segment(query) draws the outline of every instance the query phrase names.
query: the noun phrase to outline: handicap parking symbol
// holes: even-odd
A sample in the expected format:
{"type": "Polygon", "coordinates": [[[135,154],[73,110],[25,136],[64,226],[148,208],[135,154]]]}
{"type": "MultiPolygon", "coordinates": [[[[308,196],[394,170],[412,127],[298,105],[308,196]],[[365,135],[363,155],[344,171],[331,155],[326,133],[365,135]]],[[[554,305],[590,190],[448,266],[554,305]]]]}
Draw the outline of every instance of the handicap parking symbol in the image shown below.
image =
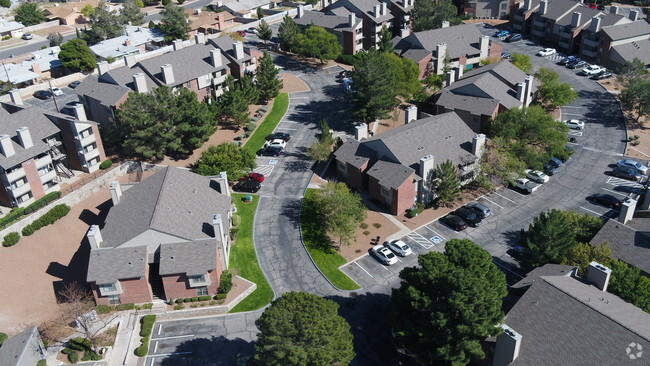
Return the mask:
{"type": "Polygon", "coordinates": [[[276,165],[278,164],[278,160],[276,159],[272,159],[274,160],[269,160],[269,164],[272,165],[276,165]]]}
{"type": "Polygon", "coordinates": [[[440,237],[438,236],[434,236],[430,238],[431,239],[429,240],[435,244],[437,244],[443,241],[444,240],[440,237]]]}

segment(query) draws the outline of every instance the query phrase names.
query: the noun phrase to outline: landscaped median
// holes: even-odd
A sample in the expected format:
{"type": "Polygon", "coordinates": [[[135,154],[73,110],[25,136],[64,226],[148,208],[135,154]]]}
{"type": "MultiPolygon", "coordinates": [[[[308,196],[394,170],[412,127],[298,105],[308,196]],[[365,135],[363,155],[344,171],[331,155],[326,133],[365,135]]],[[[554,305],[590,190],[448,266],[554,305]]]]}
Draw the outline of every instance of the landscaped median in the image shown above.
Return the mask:
{"type": "Polygon", "coordinates": [[[234,270],[238,275],[256,284],[257,286],[256,290],[249,295],[230,311],[233,312],[241,312],[259,309],[268,304],[273,300],[273,291],[259,265],[254,246],[253,237],[253,227],[255,214],[259,201],[259,197],[255,195],[250,195],[250,202],[245,202],[245,197],[249,195],[239,194],[232,194],[237,207],[237,215],[241,217],[241,221],[236,230],[236,243],[231,247],[230,259],[230,268],[234,270]]]}
{"type": "Polygon", "coordinates": [[[256,154],[263,146],[265,142],[265,137],[273,132],[287,111],[289,104],[289,97],[287,93],[280,93],[275,99],[271,111],[260,124],[244,146],[244,148],[256,154]]]}
{"type": "MultiPolygon", "coordinates": [[[[323,228],[322,221],[319,217],[303,207],[300,220],[303,241],[310,255],[322,273],[330,280],[333,285],[342,290],[358,290],[360,286],[338,268],[348,261],[334,250],[331,244],[331,240],[327,235],[323,228]]],[[[305,199],[307,199],[315,194],[316,189],[307,189],[305,193],[305,199]]]]}

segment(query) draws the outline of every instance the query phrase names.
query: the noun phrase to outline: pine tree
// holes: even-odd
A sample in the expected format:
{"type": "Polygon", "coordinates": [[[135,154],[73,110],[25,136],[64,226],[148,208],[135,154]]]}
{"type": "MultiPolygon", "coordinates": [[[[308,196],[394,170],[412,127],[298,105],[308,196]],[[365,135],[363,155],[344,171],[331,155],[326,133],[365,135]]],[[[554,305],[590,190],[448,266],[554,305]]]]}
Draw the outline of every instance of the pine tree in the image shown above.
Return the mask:
{"type": "Polygon", "coordinates": [[[295,22],[289,15],[284,15],[283,21],[278,30],[278,34],[280,41],[281,48],[286,51],[292,52],[295,45],[295,37],[301,33],[299,26],[295,22]]]}
{"type": "Polygon", "coordinates": [[[381,30],[379,34],[380,41],[379,44],[379,51],[382,52],[393,52],[394,50],[394,46],[392,42],[392,32],[384,25],[381,30]]]}
{"type": "Polygon", "coordinates": [[[123,4],[123,8],[120,13],[123,18],[123,22],[126,24],[130,24],[134,26],[138,26],[144,24],[144,13],[141,12],[139,5],[136,0],[126,0],[123,4]]]}
{"type": "Polygon", "coordinates": [[[191,30],[191,28],[187,21],[188,15],[181,6],[171,5],[165,6],[165,9],[161,12],[162,18],[161,22],[156,26],[161,32],[165,33],[164,39],[167,41],[172,41],[178,39],[188,39],[188,34],[191,30]]]}
{"type": "Polygon", "coordinates": [[[437,165],[434,175],[435,178],[432,185],[435,190],[436,196],[437,194],[436,200],[443,205],[451,205],[456,200],[460,199],[460,191],[461,183],[459,178],[457,169],[451,160],[447,160],[441,164],[437,165]]]}
{"type": "Polygon", "coordinates": [[[277,78],[279,72],[276,66],[274,65],[273,60],[269,53],[264,52],[263,56],[259,61],[256,77],[256,83],[260,99],[264,104],[278,95],[283,86],[283,82],[277,78]]]}
{"type": "Polygon", "coordinates": [[[330,33],[322,27],[311,25],[304,34],[298,34],[294,40],[295,45],[294,46],[295,52],[306,57],[313,57],[319,59],[323,65],[328,60],[336,59],[342,54],[342,48],[336,36],[330,33]]]}
{"type": "Polygon", "coordinates": [[[270,40],[272,36],[272,30],[266,22],[265,20],[261,20],[259,25],[257,29],[257,36],[266,44],[268,40],[270,40]]]}
{"type": "Polygon", "coordinates": [[[222,113],[221,120],[235,126],[240,127],[250,121],[250,113],[248,109],[249,104],[242,88],[235,82],[233,77],[230,74],[226,79],[225,84],[228,90],[220,97],[218,104],[222,113]]]}

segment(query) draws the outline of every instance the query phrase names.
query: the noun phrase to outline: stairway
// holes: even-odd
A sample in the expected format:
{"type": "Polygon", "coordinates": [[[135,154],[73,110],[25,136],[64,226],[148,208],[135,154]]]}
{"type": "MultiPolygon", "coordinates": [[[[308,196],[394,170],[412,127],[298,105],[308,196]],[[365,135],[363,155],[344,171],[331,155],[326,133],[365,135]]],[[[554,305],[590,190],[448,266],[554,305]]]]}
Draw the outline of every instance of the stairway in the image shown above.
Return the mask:
{"type": "Polygon", "coordinates": [[[70,178],[74,176],[74,173],[66,167],[63,163],[59,162],[54,166],[59,176],[62,176],[66,178],[70,178]]]}

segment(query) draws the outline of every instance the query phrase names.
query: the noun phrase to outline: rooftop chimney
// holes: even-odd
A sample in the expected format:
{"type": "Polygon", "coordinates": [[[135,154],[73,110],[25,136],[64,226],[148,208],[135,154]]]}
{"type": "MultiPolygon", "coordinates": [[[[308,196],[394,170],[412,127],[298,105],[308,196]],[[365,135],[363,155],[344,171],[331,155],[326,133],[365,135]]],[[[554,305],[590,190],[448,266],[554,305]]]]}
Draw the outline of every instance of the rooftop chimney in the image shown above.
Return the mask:
{"type": "Polygon", "coordinates": [[[629,15],[629,19],[634,22],[635,21],[639,20],[638,19],[639,14],[638,11],[634,10],[630,10],[629,15]]]}
{"type": "Polygon", "coordinates": [[[244,58],[245,56],[244,52],[243,43],[238,41],[233,43],[233,49],[234,57],[238,60],[240,60],[244,58]]]}
{"type": "Polygon", "coordinates": [[[446,86],[449,86],[455,82],[455,74],[453,70],[452,71],[448,71],[446,74],[446,86]]]}
{"type": "Polygon", "coordinates": [[[135,66],[136,62],[136,58],[135,54],[131,54],[124,56],[124,58],[125,66],[129,68],[135,66]]]}
{"type": "Polygon", "coordinates": [[[375,6],[374,4],[373,13],[374,17],[378,17],[380,16],[381,6],[382,5],[377,4],[375,6]]]}
{"type": "Polygon", "coordinates": [[[96,249],[100,247],[103,242],[103,240],[100,229],[98,225],[91,225],[88,232],[86,236],[92,249],[96,249]]]}
{"type": "Polygon", "coordinates": [[[133,78],[133,82],[135,87],[135,91],[139,93],[144,93],[148,92],[147,86],[144,73],[137,73],[132,76],[133,78]]]}
{"type": "Polygon", "coordinates": [[[532,6],[532,0],[526,0],[524,1],[523,10],[526,11],[526,12],[530,10],[532,6]]]}
{"type": "Polygon", "coordinates": [[[419,199],[421,203],[427,204],[431,201],[432,195],[432,185],[435,168],[434,164],[435,160],[433,155],[427,155],[419,159],[419,171],[418,173],[422,179],[420,187],[420,197],[419,199]]]}
{"type": "Polygon", "coordinates": [[[483,35],[479,37],[480,57],[480,59],[485,59],[489,57],[489,44],[490,46],[489,36],[485,35],[483,35]]]}
{"type": "Polygon", "coordinates": [[[126,39],[124,43],[125,48],[126,47],[131,46],[132,42],[130,39],[126,39]]]}
{"type": "Polygon", "coordinates": [[[601,23],[601,18],[596,16],[592,18],[591,23],[589,29],[590,32],[595,33],[599,32],[601,23]]]}
{"type": "Polygon", "coordinates": [[[521,82],[517,84],[517,99],[522,103],[522,107],[526,106],[525,105],[525,98],[526,86],[525,82],[521,82]]]}
{"type": "Polygon", "coordinates": [[[518,333],[511,328],[502,323],[503,333],[496,337],[496,344],[493,362],[493,366],[507,366],[518,357],[522,339],[522,335],[518,333]]]}
{"type": "Polygon", "coordinates": [[[161,66],[161,71],[164,83],[168,85],[170,85],[174,83],[174,76],[173,69],[171,64],[166,64],[161,66]]]}
{"type": "Polygon", "coordinates": [[[75,116],[77,120],[82,121],[87,121],[86,113],[85,112],[84,105],[80,103],[78,103],[72,106],[72,108],[75,116]]]}
{"type": "Polygon", "coordinates": [[[355,140],[360,141],[368,138],[368,125],[365,123],[363,123],[356,126],[355,127],[355,140]]]}
{"type": "Polygon", "coordinates": [[[532,75],[528,75],[525,79],[526,87],[526,96],[525,103],[527,107],[532,101],[532,91],[534,78],[532,75]]]}
{"type": "Polygon", "coordinates": [[[382,2],[381,5],[381,14],[382,16],[386,16],[388,12],[387,11],[387,4],[386,2],[382,2]]]}
{"type": "Polygon", "coordinates": [[[22,98],[21,98],[19,89],[14,88],[9,91],[9,93],[12,103],[19,105],[22,105],[23,103],[22,98]]]}
{"type": "Polygon", "coordinates": [[[113,205],[113,206],[117,206],[119,203],[121,199],[122,194],[121,187],[119,181],[114,181],[110,184],[109,188],[113,205]]]}
{"type": "Polygon", "coordinates": [[[548,9],[548,1],[546,0],[541,0],[539,5],[539,9],[538,11],[539,15],[545,15],[548,9]]]}
{"type": "Polygon", "coordinates": [[[40,74],[41,71],[40,66],[39,64],[35,63],[33,64],[32,64],[31,68],[32,72],[39,74],[40,74]]]}
{"type": "Polygon", "coordinates": [[[348,17],[349,19],[349,27],[353,27],[355,25],[356,21],[356,14],[354,13],[350,13],[348,17]]]}
{"type": "Polygon", "coordinates": [[[97,63],[98,72],[100,76],[106,73],[111,69],[109,69],[109,65],[106,61],[102,61],[97,63]]]}
{"type": "Polygon", "coordinates": [[[486,142],[486,135],[482,134],[476,134],[472,139],[472,153],[479,158],[481,158],[484,151],[484,147],[486,142]]]}
{"type": "Polygon", "coordinates": [[[303,5],[299,5],[297,9],[297,17],[295,18],[302,18],[304,15],[304,10],[305,12],[303,5]]]}
{"type": "Polygon", "coordinates": [[[33,142],[28,127],[21,127],[16,130],[18,138],[19,141],[23,148],[26,149],[30,148],[33,146],[33,142]]]}
{"type": "Polygon", "coordinates": [[[176,51],[177,51],[183,48],[183,40],[179,39],[173,41],[173,50],[176,51]]]}
{"type": "Polygon", "coordinates": [[[610,13],[612,14],[616,14],[614,15],[618,14],[619,9],[618,6],[611,6],[610,9],[610,13]]]}
{"type": "Polygon", "coordinates": [[[215,68],[223,66],[222,58],[220,49],[214,49],[210,50],[211,59],[211,63],[215,68]]]}
{"type": "Polygon", "coordinates": [[[617,220],[618,221],[624,224],[633,218],[634,213],[637,204],[637,200],[628,197],[622,202],[617,220]]]}
{"type": "Polygon", "coordinates": [[[199,32],[195,34],[195,43],[198,44],[205,44],[206,42],[206,37],[204,33],[201,33],[199,32]]]}
{"type": "Polygon", "coordinates": [[[461,65],[458,66],[458,67],[454,69],[455,75],[454,79],[457,81],[463,76],[463,71],[464,67],[461,65]]]}
{"type": "Polygon", "coordinates": [[[581,22],[581,13],[579,12],[574,12],[572,13],[572,17],[571,24],[572,28],[576,28],[580,26],[581,22]]]}
{"type": "Polygon", "coordinates": [[[444,68],[444,61],[447,51],[447,44],[445,43],[441,43],[436,45],[436,72],[438,75],[443,74],[444,68]]]}
{"type": "Polygon", "coordinates": [[[605,292],[607,289],[611,274],[611,269],[594,261],[589,264],[587,275],[587,282],[595,285],[599,289],[605,292]]]}
{"type": "Polygon", "coordinates": [[[14,156],[15,152],[10,136],[5,134],[1,134],[3,135],[0,135],[0,153],[1,153],[7,157],[14,156]]]}
{"type": "Polygon", "coordinates": [[[405,124],[411,123],[410,122],[418,119],[418,110],[417,106],[413,105],[410,106],[405,109],[405,124]]]}

